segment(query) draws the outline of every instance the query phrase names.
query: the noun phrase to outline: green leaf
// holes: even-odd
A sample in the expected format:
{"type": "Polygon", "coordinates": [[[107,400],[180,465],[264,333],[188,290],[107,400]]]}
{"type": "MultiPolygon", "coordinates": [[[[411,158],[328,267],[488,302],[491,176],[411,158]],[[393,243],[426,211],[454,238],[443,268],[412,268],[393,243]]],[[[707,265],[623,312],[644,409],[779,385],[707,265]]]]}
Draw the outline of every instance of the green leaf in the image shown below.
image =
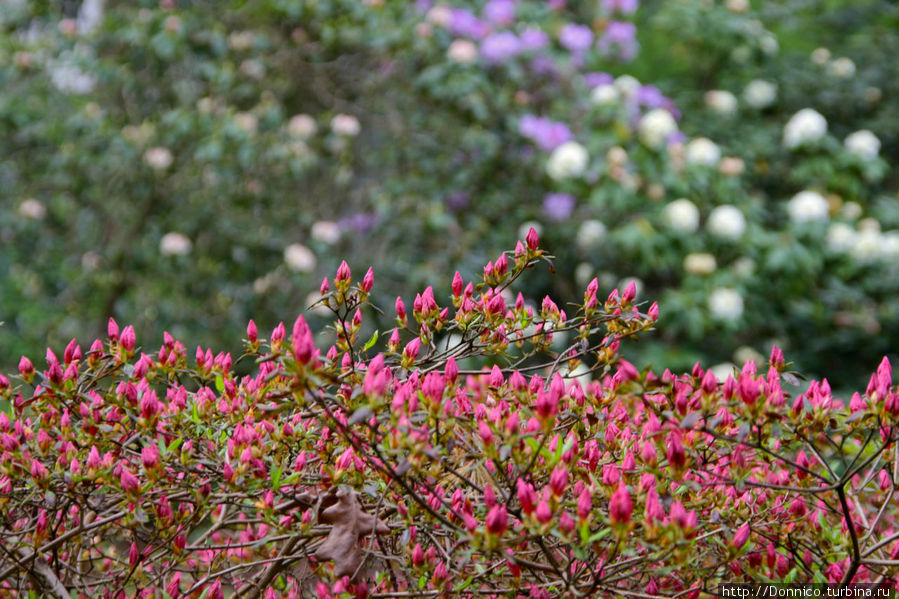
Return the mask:
{"type": "Polygon", "coordinates": [[[283,471],[283,465],[279,464],[277,467],[273,468],[271,476],[272,480],[272,489],[277,490],[279,486],[280,481],[283,471]]]}
{"type": "Polygon", "coordinates": [[[224,390],[224,385],[223,378],[221,375],[217,375],[215,381],[215,386],[219,393],[222,393],[224,390]]]}
{"type": "Polygon", "coordinates": [[[378,330],[375,330],[370,339],[364,344],[363,348],[363,352],[367,351],[373,347],[377,343],[379,336],[378,330]]]}
{"type": "Polygon", "coordinates": [[[427,575],[422,575],[418,580],[418,586],[420,590],[425,588],[427,584],[428,579],[427,575]]]}
{"type": "Polygon", "coordinates": [[[612,532],[612,528],[605,528],[595,533],[587,539],[586,543],[592,543],[596,541],[600,540],[612,532]]]}

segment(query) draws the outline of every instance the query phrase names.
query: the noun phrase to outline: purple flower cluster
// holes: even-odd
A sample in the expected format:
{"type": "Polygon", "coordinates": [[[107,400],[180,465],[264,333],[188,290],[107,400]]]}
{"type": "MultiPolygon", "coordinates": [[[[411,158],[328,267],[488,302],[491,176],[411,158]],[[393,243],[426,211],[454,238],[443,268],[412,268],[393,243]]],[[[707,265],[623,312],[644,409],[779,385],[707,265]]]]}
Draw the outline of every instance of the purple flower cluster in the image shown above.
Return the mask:
{"type": "Polygon", "coordinates": [[[561,193],[553,193],[545,196],[543,203],[543,212],[546,217],[552,221],[561,222],[567,220],[571,215],[575,206],[575,198],[569,194],[561,193]]]}
{"type": "Polygon", "coordinates": [[[477,40],[483,39],[489,32],[489,26],[471,12],[465,9],[457,9],[452,10],[449,26],[449,30],[453,35],[467,37],[477,40]]]}
{"type": "Polygon", "coordinates": [[[539,147],[543,150],[548,152],[553,150],[564,143],[573,139],[573,135],[568,127],[565,123],[553,121],[546,118],[538,117],[531,115],[526,115],[519,120],[519,133],[523,136],[533,141],[539,147]]]}
{"type": "Polygon", "coordinates": [[[590,72],[583,75],[585,84],[591,89],[602,85],[612,84],[614,81],[614,77],[610,74],[602,72],[590,72]]]}
{"type": "Polygon", "coordinates": [[[601,5],[603,10],[609,13],[619,12],[623,14],[633,14],[638,9],[638,0],[603,0],[601,5]]]}
{"type": "Polygon", "coordinates": [[[491,0],[484,6],[483,14],[484,18],[492,23],[502,26],[509,26],[515,21],[515,5],[513,0],[491,0]]]}
{"type": "Polygon", "coordinates": [[[580,54],[589,49],[593,41],[593,32],[588,26],[571,23],[564,26],[559,34],[559,41],[562,46],[571,52],[580,54]]]}
{"type": "Polygon", "coordinates": [[[621,60],[629,61],[633,59],[636,55],[639,45],[636,39],[636,28],[634,24],[629,22],[613,21],[608,24],[603,36],[597,41],[597,49],[606,54],[611,54],[613,49],[617,51],[617,55],[621,60]]]}
{"type": "Polygon", "coordinates": [[[510,31],[501,31],[501,32],[490,34],[481,42],[480,51],[482,57],[488,64],[499,64],[505,62],[519,54],[522,50],[522,45],[518,37],[510,31]]]}

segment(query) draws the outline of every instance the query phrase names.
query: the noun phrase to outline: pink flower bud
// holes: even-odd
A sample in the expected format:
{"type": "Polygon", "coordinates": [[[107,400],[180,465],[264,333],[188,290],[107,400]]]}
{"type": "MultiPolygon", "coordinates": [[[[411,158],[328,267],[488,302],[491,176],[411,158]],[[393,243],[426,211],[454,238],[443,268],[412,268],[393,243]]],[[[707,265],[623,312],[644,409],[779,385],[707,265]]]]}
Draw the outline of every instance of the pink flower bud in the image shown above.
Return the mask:
{"type": "Polygon", "coordinates": [[[530,514],[534,509],[538,498],[532,485],[518,478],[517,485],[517,495],[522,511],[526,514],[530,514]]]}
{"type": "Polygon", "coordinates": [[[248,339],[251,343],[256,343],[258,339],[258,331],[256,323],[251,319],[248,324],[246,331],[248,339]]]}
{"type": "Polygon", "coordinates": [[[409,342],[405,347],[403,351],[404,356],[408,357],[408,359],[413,360],[418,356],[420,349],[421,343],[420,338],[416,337],[409,342]]]}
{"type": "Polygon", "coordinates": [[[351,276],[351,271],[345,260],[341,262],[341,263],[336,272],[335,281],[339,283],[350,280],[351,276]]]}
{"type": "Polygon", "coordinates": [[[539,237],[536,231],[533,227],[530,227],[526,235],[526,241],[527,245],[530,250],[536,250],[538,246],[539,242],[539,237]]]}
{"type": "Polygon", "coordinates": [[[623,481],[621,481],[617,489],[612,495],[610,502],[610,519],[613,524],[625,524],[629,522],[633,511],[633,507],[629,492],[623,481]]]}
{"type": "Polygon", "coordinates": [[[578,498],[577,509],[578,518],[583,521],[588,518],[592,510],[592,496],[588,488],[584,487],[578,498]]]}
{"type": "Polygon", "coordinates": [[[156,445],[151,443],[143,447],[141,452],[142,462],[145,468],[149,470],[154,468],[159,464],[160,454],[156,445]]]}
{"type": "Polygon", "coordinates": [[[272,344],[281,342],[285,339],[286,333],[286,329],[283,322],[279,322],[279,323],[272,332],[270,337],[272,344]]]}
{"type": "MultiPolygon", "coordinates": [[[[181,576],[182,578],[181,572],[175,572],[170,579],[165,588],[166,593],[171,597],[176,597],[180,596],[181,576]]],[[[182,537],[184,535],[177,535],[182,537]]]]}
{"type": "Polygon", "coordinates": [[[424,563],[425,557],[424,551],[418,542],[414,547],[411,555],[411,559],[412,563],[415,567],[419,567],[424,563]]]}
{"type": "Polygon", "coordinates": [[[135,492],[139,489],[139,482],[137,477],[126,468],[122,468],[120,476],[120,481],[122,488],[126,493],[131,494],[135,492]]]}
{"type": "Polygon", "coordinates": [[[486,519],[486,529],[488,533],[499,536],[504,533],[508,526],[508,516],[505,504],[498,504],[493,506],[489,512],[486,519]]]}
{"type": "Polygon", "coordinates": [[[110,340],[114,341],[118,340],[120,332],[119,327],[114,318],[110,317],[108,321],[107,328],[107,333],[110,340]]]}
{"type": "Polygon", "coordinates": [[[503,374],[501,370],[497,365],[493,365],[490,375],[488,379],[488,385],[495,388],[500,388],[504,384],[505,380],[503,374]]]}
{"type": "Polygon", "coordinates": [[[400,296],[397,296],[395,303],[395,309],[398,319],[402,322],[404,327],[407,316],[405,304],[400,296]]]}
{"type": "Polygon", "coordinates": [[[32,459],[30,467],[30,473],[32,478],[37,482],[41,482],[46,481],[49,477],[49,471],[42,463],[35,459],[32,459]]]}
{"type": "Polygon", "coordinates": [[[71,363],[72,361],[80,359],[82,355],[81,353],[81,349],[78,345],[76,339],[72,338],[66,347],[64,353],[64,362],[67,364],[71,363]]]}
{"type": "Polygon", "coordinates": [[[485,446],[489,446],[493,444],[494,436],[485,420],[481,420],[478,424],[478,432],[485,446]]]}
{"type": "Polygon", "coordinates": [[[373,268],[370,266],[363,278],[361,286],[362,290],[367,293],[371,291],[374,281],[374,277],[373,268]]]}
{"type": "Polygon", "coordinates": [[[647,314],[652,321],[657,321],[659,317],[659,307],[657,302],[653,302],[648,311],[647,314]]]}
{"type": "Polygon", "coordinates": [[[552,472],[550,476],[549,484],[552,491],[555,496],[560,497],[563,495],[568,483],[568,470],[562,466],[557,466],[552,472]]]}
{"type": "Polygon", "coordinates": [[[677,468],[682,468],[686,462],[686,453],[681,439],[681,435],[678,431],[674,431],[669,434],[667,442],[667,449],[666,456],[670,466],[677,468]]]}
{"type": "Polygon", "coordinates": [[[625,304],[629,303],[635,299],[636,295],[636,283],[632,280],[627,286],[624,291],[621,297],[621,303],[625,304]]]}
{"type": "Polygon", "coordinates": [[[508,270],[508,260],[504,252],[495,262],[493,266],[495,275],[505,275],[508,270]]]}
{"type": "Polygon", "coordinates": [[[122,330],[119,342],[124,349],[128,352],[133,352],[136,342],[136,336],[132,325],[128,325],[122,330]]]}
{"type": "Polygon", "coordinates": [[[307,324],[303,315],[299,315],[294,324],[292,335],[292,347],[295,359],[300,363],[305,365],[309,363],[315,351],[315,347],[311,332],[307,324]]]}
{"type": "Polygon", "coordinates": [[[568,533],[572,532],[575,527],[575,522],[567,511],[563,511],[560,517],[559,522],[559,527],[563,532],[568,533]]]}
{"type": "Polygon", "coordinates": [[[546,499],[542,499],[537,506],[534,513],[536,518],[540,523],[545,524],[549,522],[552,518],[552,512],[550,508],[546,499]]]}
{"type": "Polygon", "coordinates": [[[451,356],[447,361],[445,366],[444,375],[447,382],[451,384],[455,382],[458,376],[459,370],[455,358],[451,356]]]}
{"type": "Polygon", "coordinates": [[[26,357],[22,356],[18,364],[18,369],[22,377],[29,381],[33,378],[35,371],[34,367],[31,361],[26,357]]]}
{"type": "Polygon", "coordinates": [[[748,542],[750,534],[750,527],[748,522],[742,526],[738,529],[734,535],[732,542],[732,546],[736,549],[740,549],[748,542]]]}
{"type": "Polygon", "coordinates": [[[456,271],[453,278],[452,285],[452,290],[453,296],[457,298],[461,296],[463,289],[464,283],[460,273],[456,271]]]}

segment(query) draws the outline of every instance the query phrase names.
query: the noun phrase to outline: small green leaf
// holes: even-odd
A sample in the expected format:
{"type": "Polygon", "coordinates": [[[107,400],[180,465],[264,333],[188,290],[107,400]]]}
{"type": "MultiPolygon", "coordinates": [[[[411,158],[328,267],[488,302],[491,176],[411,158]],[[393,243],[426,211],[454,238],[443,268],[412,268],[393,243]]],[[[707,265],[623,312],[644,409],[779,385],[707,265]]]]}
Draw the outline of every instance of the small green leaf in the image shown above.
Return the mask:
{"type": "Polygon", "coordinates": [[[272,489],[277,490],[279,486],[280,481],[283,471],[283,467],[280,463],[277,467],[273,468],[271,476],[272,480],[272,489]]]}
{"type": "Polygon", "coordinates": [[[219,393],[222,393],[224,390],[224,385],[223,378],[221,375],[217,375],[215,381],[215,386],[219,393]]]}
{"type": "Polygon", "coordinates": [[[600,540],[612,532],[612,528],[606,528],[599,531],[588,538],[586,542],[589,544],[594,542],[600,540]]]}
{"type": "Polygon", "coordinates": [[[364,344],[363,348],[363,352],[367,351],[373,347],[377,343],[379,336],[379,331],[375,330],[370,339],[364,344]]]}
{"type": "Polygon", "coordinates": [[[422,575],[418,580],[418,586],[420,590],[425,588],[427,584],[428,577],[426,575],[422,575]]]}

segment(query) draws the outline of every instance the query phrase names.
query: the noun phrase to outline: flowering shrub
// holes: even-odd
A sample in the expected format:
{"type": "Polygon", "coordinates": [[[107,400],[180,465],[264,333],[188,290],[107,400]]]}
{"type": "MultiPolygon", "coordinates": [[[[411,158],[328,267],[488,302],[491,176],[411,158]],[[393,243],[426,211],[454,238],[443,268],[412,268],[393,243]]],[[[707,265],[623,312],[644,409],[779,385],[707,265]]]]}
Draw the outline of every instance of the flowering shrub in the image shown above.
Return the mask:
{"type": "MultiPolygon", "coordinates": [[[[557,277],[536,274],[521,291],[529,305],[550,293],[561,303],[579,301],[580,290],[595,277],[602,296],[635,280],[640,297],[657,297],[667,315],[663,335],[624,351],[631,362],[688,369],[695,361],[729,367],[783,346],[806,372],[828,375],[839,389],[860,385],[881,356],[899,346],[897,177],[887,166],[898,158],[899,128],[890,99],[899,93],[895,2],[837,0],[814,12],[802,1],[766,2],[687,0],[677,2],[497,0],[391,2],[340,0],[182,2],[22,2],[0,2],[0,73],[9,102],[0,103],[0,169],[4,281],[0,294],[0,364],[12,369],[19,354],[102,333],[108,316],[132,323],[143,339],[168,331],[198,344],[219,346],[238,336],[247,318],[271,322],[314,301],[302,293],[345,257],[356,268],[373,263],[391,290],[408,298],[455,267],[468,279],[517,230],[535,226],[559,261],[557,277]]],[[[364,324],[366,334],[390,324],[371,314],[364,324]]],[[[375,289],[377,304],[393,301],[375,289]]]]}
{"type": "Polygon", "coordinates": [[[0,377],[0,388],[13,407],[0,415],[0,593],[15,598],[37,592],[56,597],[152,596],[161,588],[171,597],[248,597],[487,596],[698,596],[730,581],[875,582],[891,586],[899,565],[894,495],[897,485],[896,439],[899,392],[885,359],[863,394],[855,393],[848,403],[834,397],[826,379],[793,397],[794,376],[777,348],[766,365],[750,362],[721,381],[697,365],[689,374],[640,370],[619,356],[619,345],[655,326],[659,307],[636,306],[634,284],[601,300],[591,280],[580,303],[564,311],[547,296],[537,310],[507,296],[519,277],[548,260],[532,228],[524,241],[486,265],[477,281],[467,281],[457,272],[446,292],[426,288],[408,309],[398,297],[392,331],[365,341],[358,336],[375,280],[371,270],[359,281],[344,262],[321,286],[321,303],[333,312],[336,343],[321,352],[303,315],[263,338],[251,320],[240,357],[200,348],[193,352],[167,334],[157,351],[138,347],[134,330],[110,320],[107,337],[83,350],[74,339],[61,355],[47,349],[45,370],[23,356],[16,377],[0,377]],[[566,330],[575,339],[563,351],[551,351],[552,337],[566,330]],[[592,377],[571,378],[579,363],[587,364],[592,377]]]}

